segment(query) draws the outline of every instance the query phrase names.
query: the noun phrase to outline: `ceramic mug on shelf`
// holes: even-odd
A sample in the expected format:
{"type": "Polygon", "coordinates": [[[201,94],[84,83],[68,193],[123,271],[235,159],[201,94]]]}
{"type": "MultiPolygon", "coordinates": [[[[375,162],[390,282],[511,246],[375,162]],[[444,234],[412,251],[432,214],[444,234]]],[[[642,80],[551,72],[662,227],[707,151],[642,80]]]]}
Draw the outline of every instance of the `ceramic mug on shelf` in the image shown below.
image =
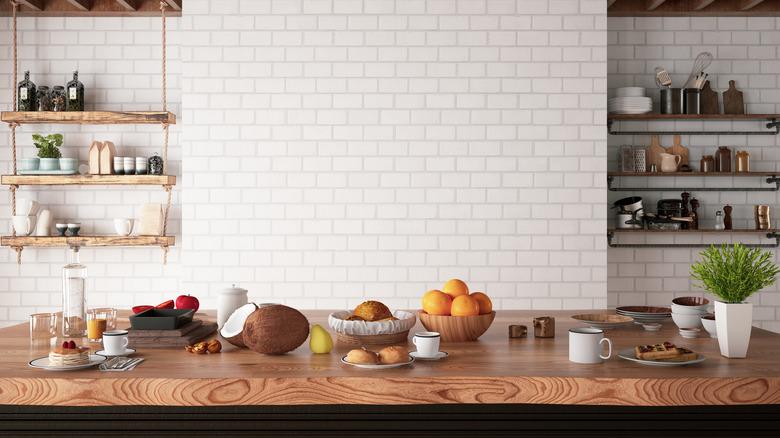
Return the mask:
{"type": "Polygon", "coordinates": [[[596,364],[610,358],[612,354],[612,345],[610,339],[604,337],[604,331],[600,329],[588,328],[574,328],[569,330],[569,360],[572,362],[586,364],[596,364]],[[608,346],[608,352],[606,356],[601,355],[601,346],[602,342],[606,342],[608,346]]]}
{"type": "Polygon", "coordinates": [[[440,335],[438,332],[416,332],[412,339],[412,343],[417,347],[417,354],[421,357],[434,357],[439,353],[440,335]]]}
{"type": "Polygon", "coordinates": [[[134,223],[132,219],[122,218],[114,218],[114,227],[117,235],[122,236],[127,236],[131,234],[133,227],[134,223]]]}
{"type": "Polygon", "coordinates": [[[676,172],[680,163],[682,159],[681,156],[672,154],[664,153],[660,154],[661,160],[661,172],[668,173],[676,172]]]}
{"type": "Polygon", "coordinates": [[[31,234],[35,228],[37,216],[13,216],[12,221],[14,230],[17,236],[27,236],[31,234]]]}
{"type": "Polygon", "coordinates": [[[119,355],[124,354],[129,343],[128,332],[127,330],[111,330],[103,332],[103,348],[106,354],[111,355],[119,355]]]}
{"type": "Polygon", "coordinates": [[[40,207],[40,204],[36,201],[31,199],[21,198],[16,199],[16,215],[23,216],[33,216],[37,215],[40,207]]]}

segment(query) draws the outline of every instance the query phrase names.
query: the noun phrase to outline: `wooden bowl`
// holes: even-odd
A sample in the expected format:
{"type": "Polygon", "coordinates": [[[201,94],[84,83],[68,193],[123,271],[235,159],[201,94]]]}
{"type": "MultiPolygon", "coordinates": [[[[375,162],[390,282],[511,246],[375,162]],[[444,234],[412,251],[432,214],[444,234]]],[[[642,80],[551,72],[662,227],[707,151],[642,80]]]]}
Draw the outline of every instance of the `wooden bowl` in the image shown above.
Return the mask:
{"type": "Polygon", "coordinates": [[[450,316],[430,315],[423,311],[418,311],[418,318],[426,330],[440,333],[442,342],[457,342],[474,341],[487,331],[495,318],[496,312],[494,311],[489,314],[478,315],[474,316],[450,316]]]}

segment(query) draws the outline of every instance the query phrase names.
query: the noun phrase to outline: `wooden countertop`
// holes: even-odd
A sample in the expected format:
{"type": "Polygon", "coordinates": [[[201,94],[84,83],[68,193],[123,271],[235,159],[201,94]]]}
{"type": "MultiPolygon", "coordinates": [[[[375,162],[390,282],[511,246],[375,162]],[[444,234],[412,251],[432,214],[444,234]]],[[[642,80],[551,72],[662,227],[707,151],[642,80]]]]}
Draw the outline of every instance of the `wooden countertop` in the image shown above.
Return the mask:
{"type": "MultiPolygon", "coordinates": [[[[614,344],[613,358],[594,366],[568,362],[568,328],[582,325],[569,318],[579,311],[499,311],[491,328],[475,343],[441,344],[451,357],[437,362],[418,361],[409,367],[378,371],[360,369],[340,364],[339,359],[349,348],[336,345],[332,354],[316,355],[309,352],[308,342],[293,352],[280,356],[265,356],[246,350],[226,351],[213,355],[194,355],[181,350],[141,350],[136,354],[147,359],[134,370],[124,373],[99,372],[95,369],[66,372],[49,372],[28,367],[28,361],[47,354],[48,348],[31,348],[27,324],[0,329],[0,404],[81,406],[98,405],[158,405],[181,406],[235,405],[368,404],[514,403],[665,406],[673,405],[780,404],[780,335],[754,327],[747,359],[726,359],[719,354],[717,340],[706,337],[690,340],[681,338],[670,319],[659,333],[646,332],[636,325],[606,332],[614,344]],[[695,366],[666,368],[642,366],[616,357],[616,351],[636,345],[667,341],[704,353],[708,360],[695,366]],[[525,324],[533,331],[530,318],[544,315],[556,316],[556,339],[511,339],[507,337],[507,324],[525,324]]],[[[311,321],[326,327],[327,311],[305,312],[311,321]]]]}

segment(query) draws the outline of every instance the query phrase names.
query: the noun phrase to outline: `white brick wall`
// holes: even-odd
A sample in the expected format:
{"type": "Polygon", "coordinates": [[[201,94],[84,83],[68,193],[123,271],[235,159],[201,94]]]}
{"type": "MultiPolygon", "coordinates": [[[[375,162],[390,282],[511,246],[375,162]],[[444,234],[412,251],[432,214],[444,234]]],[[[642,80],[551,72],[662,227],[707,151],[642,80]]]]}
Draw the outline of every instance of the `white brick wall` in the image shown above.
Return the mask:
{"type": "MultiPolygon", "coordinates": [[[[64,85],[72,76],[72,71],[78,69],[86,90],[87,109],[146,110],[161,108],[160,77],[160,19],[134,18],[19,18],[19,57],[20,81],[24,70],[29,70],[36,85],[64,85]]],[[[178,291],[180,268],[179,248],[172,248],[167,266],[161,265],[162,255],[160,248],[113,248],[92,249],[86,248],[81,251],[81,260],[87,264],[90,278],[88,300],[90,306],[110,305],[123,308],[140,303],[158,303],[178,291]]],[[[61,267],[68,261],[65,249],[24,249],[22,266],[17,266],[15,252],[7,248],[0,248],[0,326],[25,320],[30,313],[59,309],[61,305],[61,267]]],[[[163,188],[93,187],[53,187],[20,187],[16,197],[33,197],[51,210],[55,218],[81,220],[83,233],[113,234],[113,217],[136,217],[140,204],[147,202],[166,202],[163,188]]],[[[61,132],[65,137],[64,156],[87,161],[87,149],[93,139],[114,141],[121,154],[145,156],[162,151],[163,138],[160,126],[67,126],[29,125],[16,130],[19,158],[36,156],[30,134],[61,132]]],[[[2,18],[0,30],[0,100],[3,110],[11,109],[12,77],[10,18],[2,18]]],[[[180,65],[178,18],[168,20],[169,30],[169,109],[180,116],[180,65]]],[[[169,155],[169,173],[181,175],[179,136],[181,125],[171,127],[169,155]]],[[[3,125],[0,137],[0,170],[10,174],[11,162],[8,129],[3,125]]],[[[179,188],[176,187],[168,231],[179,236],[181,217],[179,188]]],[[[4,235],[10,231],[10,204],[5,186],[0,206],[4,235]]]]}
{"type": "Polygon", "coordinates": [[[488,291],[498,308],[585,308],[606,306],[605,171],[606,16],[603,0],[579,1],[380,0],[348,1],[220,1],[188,0],[182,20],[183,92],[183,270],[184,285],[212,308],[218,289],[239,282],[258,300],[283,302],[303,308],[345,308],[367,297],[379,298],[393,306],[417,308],[421,294],[451,277],[461,277],[477,289],[488,291]]]}
{"type": "MultiPolygon", "coordinates": [[[[777,43],[780,39],[780,20],[771,17],[757,18],[732,17],[714,18],[609,18],[609,89],[630,85],[644,86],[654,91],[653,98],[658,99],[653,73],[655,65],[664,65],[672,74],[673,82],[679,87],[687,78],[694,58],[700,51],[710,51],[716,59],[708,70],[713,88],[721,94],[728,86],[728,81],[734,79],[743,92],[748,113],[780,113],[780,94],[778,88],[780,65],[777,60],[777,43]]],[[[697,257],[699,249],[682,248],[678,249],[609,249],[609,305],[640,304],[667,304],[675,296],[699,294],[691,285],[689,270],[691,260],[697,257]]],[[[751,170],[762,171],[780,170],[779,138],[772,136],[683,136],[682,143],[690,149],[690,159],[696,170],[702,154],[712,154],[718,145],[729,146],[732,151],[745,150],[750,152],[751,170]]],[[[702,204],[703,226],[711,228],[715,212],[728,203],[734,207],[734,228],[753,228],[752,206],[756,204],[770,204],[773,209],[773,220],[778,220],[776,207],[780,202],[777,192],[693,192],[702,204]]],[[[771,330],[780,331],[780,293],[776,286],[753,297],[755,324],[771,330]]],[[[622,178],[621,184],[636,186],[651,183],[655,186],[701,186],[706,182],[698,178],[663,178],[651,180],[622,178]]],[[[759,123],[710,122],[706,125],[695,123],[677,123],[677,128],[722,130],[735,129],[762,129],[759,123]]],[[[609,169],[618,169],[617,152],[621,144],[649,144],[649,137],[610,136],[609,169]]],[[[655,236],[653,242],[681,242],[702,243],[718,242],[720,236],[665,236],[655,236]]],[[[706,181],[708,185],[757,187],[763,185],[760,178],[739,179],[720,178],[706,181]]],[[[658,198],[679,197],[680,190],[665,192],[641,192],[645,207],[654,210],[658,198]]],[[[734,241],[756,241],[754,236],[736,235],[734,241]]],[[[654,128],[671,129],[676,126],[672,123],[655,123],[654,128]]],[[[610,201],[630,193],[610,193],[610,201]]],[[[662,137],[664,146],[671,145],[672,137],[662,137]]],[[[639,129],[647,129],[646,122],[633,125],[639,129]]],[[[623,238],[623,242],[645,241],[623,238]]]]}

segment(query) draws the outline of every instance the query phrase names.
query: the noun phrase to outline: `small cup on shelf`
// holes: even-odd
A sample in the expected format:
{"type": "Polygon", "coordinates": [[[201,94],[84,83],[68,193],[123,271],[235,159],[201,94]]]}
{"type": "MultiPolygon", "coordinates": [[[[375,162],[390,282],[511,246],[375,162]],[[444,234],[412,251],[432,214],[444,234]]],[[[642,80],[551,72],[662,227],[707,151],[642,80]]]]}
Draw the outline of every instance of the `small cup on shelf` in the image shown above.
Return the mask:
{"type": "Polygon", "coordinates": [[[134,175],[135,173],[135,158],[133,157],[124,157],[123,160],[123,165],[124,173],[127,175],[134,175]]]}
{"type": "Polygon", "coordinates": [[[113,166],[114,174],[117,175],[121,175],[125,174],[124,169],[124,158],[122,157],[114,157],[113,160],[113,166]]]}
{"type": "Polygon", "coordinates": [[[81,224],[79,223],[68,223],[67,226],[67,230],[70,234],[72,237],[78,236],[80,230],[81,224]]]}
{"type": "Polygon", "coordinates": [[[65,236],[68,229],[68,224],[66,223],[57,223],[56,222],[55,227],[60,236],[64,237],[65,236]]]}
{"type": "Polygon", "coordinates": [[[143,175],[147,174],[147,159],[144,157],[136,157],[135,160],[135,173],[138,175],[143,175]]]}

